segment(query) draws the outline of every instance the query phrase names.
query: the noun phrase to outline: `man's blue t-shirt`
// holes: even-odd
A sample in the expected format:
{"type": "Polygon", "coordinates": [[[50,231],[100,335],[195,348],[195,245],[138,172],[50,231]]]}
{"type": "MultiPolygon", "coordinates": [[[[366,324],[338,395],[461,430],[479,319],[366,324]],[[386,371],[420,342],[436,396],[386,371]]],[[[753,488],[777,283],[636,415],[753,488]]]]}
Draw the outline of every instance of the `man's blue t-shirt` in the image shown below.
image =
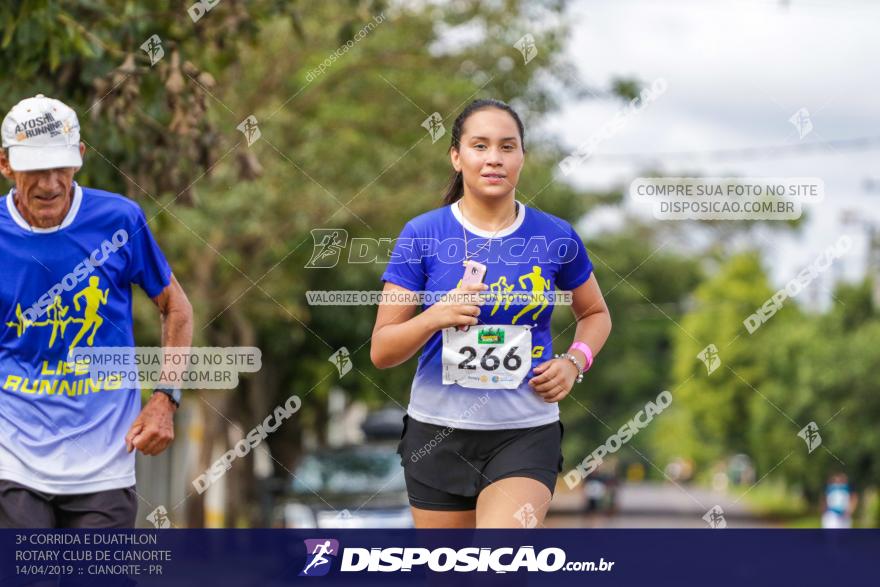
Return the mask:
{"type": "Polygon", "coordinates": [[[139,390],[123,387],[120,380],[92,380],[85,365],[67,357],[70,349],[88,347],[134,346],[132,323],[132,283],[139,285],[151,298],[156,296],[170,283],[171,269],[150,231],[140,206],[124,196],[74,185],[74,197],[66,218],[57,228],[41,229],[29,226],[13,203],[14,189],[0,203],[0,310],[4,319],[0,329],[0,478],[53,494],[87,493],[135,485],[135,454],[126,452],[125,435],[141,408],[139,390]]]}
{"type": "MultiPolygon", "coordinates": [[[[568,221],[518,203],[518,214],[512,225],[496,233],[481,230],[463,218],[457,203],[420,215],[406,224],[395,244],[391,258],[382,279],[412,291],[447,292],[457,287],[463,275],[465,229],[469,258],[488,266],[484,281],[489,287],[488,293],[500,294],[494,303],[483,303],[475,334],[473,355],[450,355],[447,344],[445,368],[442,331],[433,334],[424,347],[412,386],[408,414],[416,420],[443,426],[470,429],[506,429],[539,426],[559,420],[557,403],[547,403],[529,387],[528,380],[534,376],[531,368],[553,357],[553,340],[550,329],[550,317],[554,305],[528,301],[528,295],[575,289],[590,278],[593,267],[582,241],[568,221]],[[526,361],[531,357],[528,373],[515,388],[490,388],[504,367],[524,364],[511,355],[486,356],[489,346],[512,336],[511,332],[500,333],[495,325],[514,325],[528,328],[531,336],[531,351],[526,351],[526,361]],[[481,375],[473,379],[482,381],[480,389],[453,383],[443,384],[445,370],[462,362],[481,375]]],[[[566,343],[574,336],[571,330],[566,343]]]]}

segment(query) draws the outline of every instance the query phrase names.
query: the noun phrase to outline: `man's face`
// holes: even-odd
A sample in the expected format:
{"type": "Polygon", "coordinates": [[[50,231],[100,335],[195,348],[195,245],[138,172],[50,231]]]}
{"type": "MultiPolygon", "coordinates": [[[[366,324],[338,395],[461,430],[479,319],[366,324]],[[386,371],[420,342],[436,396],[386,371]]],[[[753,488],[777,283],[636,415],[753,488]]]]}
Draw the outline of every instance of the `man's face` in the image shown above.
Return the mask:
{"type": "MultiPolygon", "coordinates": [[[[6,154],[0,151],[0,172],[8,179],[14,182],[16,187],[16,203],[25,220],[30,224],[37,227],[49,227],[56,226],[62,222],[69,209],[71,201],[71,192],[74,176],[78,169],[74,167],[29,171],[16,171],[11,168],[6,154]]],[[[80,145],[80,152],[84,153],[84,145],[80,145]]]]}

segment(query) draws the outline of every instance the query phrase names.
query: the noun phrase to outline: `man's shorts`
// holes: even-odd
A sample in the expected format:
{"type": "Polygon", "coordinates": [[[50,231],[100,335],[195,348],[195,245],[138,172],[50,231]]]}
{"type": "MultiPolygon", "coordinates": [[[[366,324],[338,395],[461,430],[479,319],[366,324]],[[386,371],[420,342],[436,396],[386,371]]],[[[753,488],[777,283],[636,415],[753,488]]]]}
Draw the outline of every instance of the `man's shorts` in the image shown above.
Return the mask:
{"type": "Polygon", "coordinates": [[[507,477],[524,477],[534,479],[545,485],[553,495],[558,473],[562,471],[563,458],[561,451],[563,428],[560,421],[537,427],[497,430],[479,430],[457,429],[420,422],[405,416],[403,433],[397,451],[401,456],[410,504],[418,509],[449,511],[475,510],[478,494],[491,483],[507,477]]]}
{"type": "Polygon", "coordinates": [[[0,480],[0,528],[134,528],[137,511],[137,496],[134,487],[116,489],[84,494],[67,495],[47,494],[8,480],[0,480]]]}

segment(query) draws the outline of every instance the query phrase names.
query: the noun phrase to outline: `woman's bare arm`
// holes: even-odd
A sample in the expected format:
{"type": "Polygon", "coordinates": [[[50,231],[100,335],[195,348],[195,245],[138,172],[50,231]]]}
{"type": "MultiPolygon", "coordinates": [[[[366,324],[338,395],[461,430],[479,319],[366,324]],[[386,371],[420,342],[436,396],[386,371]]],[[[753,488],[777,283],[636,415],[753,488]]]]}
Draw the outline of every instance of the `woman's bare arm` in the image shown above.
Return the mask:
{"type": "MultiPolygon", "coordinates": [[[[438,330],[451,326],[475,325],[478,321],[479,307],[474,304],[460,304],[454,297],[451,303],[438,302],[431,306],[426,311],[416,314],[420,304],[380,304],[371,340],[371,359],[376,368],[383,369],[397,366],[412,357],[429,339],[438,330]]],[[[482,283],[450,291],[450,295],[460,294],[485,290],[487,286],[482,283]]],[[[386,282],[383,292],[410,292],[407,289],[392,283],[386,282]]]]}
{"type": "MultiPolygon", "coordinates": [[[[572,290],[572,307],[577,323],[574,340],[586,343],[590,348],[594,356],[598,354],[609,337],[612,325],[609,311],[600,289],[594,273],[585,283],[572,290]]],[[[572,350],[572,354],[582,361],[586,360],[584,354],[577,350],[572,350]]]]}

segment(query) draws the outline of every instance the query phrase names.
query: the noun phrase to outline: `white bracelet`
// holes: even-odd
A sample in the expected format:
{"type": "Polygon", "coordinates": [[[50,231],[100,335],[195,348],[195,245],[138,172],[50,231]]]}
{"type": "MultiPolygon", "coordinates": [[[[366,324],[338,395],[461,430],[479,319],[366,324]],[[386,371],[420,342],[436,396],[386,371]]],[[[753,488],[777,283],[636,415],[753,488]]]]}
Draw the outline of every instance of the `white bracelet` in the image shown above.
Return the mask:
{"type": "Polygon", "coordinates": [[[583,379],[583,369],[576,357],[569,353],[565,353],[561,354],[556,354],[553,358],[562,358],[567,359],[573,363],[576,367],[578,371],[578,375],[575,381],[577,383],[581,383],[583,379]]]}

